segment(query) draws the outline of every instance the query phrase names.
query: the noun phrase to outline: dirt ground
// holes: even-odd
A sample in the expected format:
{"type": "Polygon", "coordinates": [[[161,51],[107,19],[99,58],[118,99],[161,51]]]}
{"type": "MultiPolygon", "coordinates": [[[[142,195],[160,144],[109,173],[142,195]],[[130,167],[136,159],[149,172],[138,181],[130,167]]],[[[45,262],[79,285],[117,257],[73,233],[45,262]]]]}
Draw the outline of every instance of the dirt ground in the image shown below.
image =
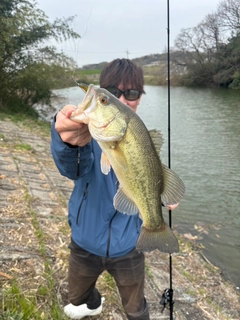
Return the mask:
{"type": "MultiPolygon", "coordinates": [[[[50,139],[49,134],[45,134],[37,127],[32,128],[6,120],[0,120],[0,295],[1,299],[0,310],[0,319],[25,319],[6,315],[6,306],[10,309],[14,307],[13,287],[18,286],[24,298],[34,297],[38,311],[41,311],[41,319],[67,319],[61,310],[67,302],[67,283],[68,247],[70,232],[67,222],[67,204],[74,183],[59,175],[50,154],[50,139]],[[53,313],[52,302],[50,298],[57,301],[60,312],[53,313]]],[[[222,320],[235,320],[240,319],[240,297],[233,285],[224,280],[220,270],[211,264],[203,255],[200,248],[197,248],[181,235],[179,235],[180,253],[172,255],[173,312],[173,319],[180,320],[203,320],[207,319],[222,320]]],[[[169,256],[157,251],[146,254],[146,281],[145,292],[149,307],[151,320],[164,319],[170,319],[170,314],[168,306],[162,314],[162,307],[159,303],[164,290],[169,287],[169,256]]],[[[99,279],[98,286],[105,300],[102,314],[90,319],[109,320],[117,320],[126,319],[116,287],[113,280],[107,273],[103,273],[99,279]]]]}

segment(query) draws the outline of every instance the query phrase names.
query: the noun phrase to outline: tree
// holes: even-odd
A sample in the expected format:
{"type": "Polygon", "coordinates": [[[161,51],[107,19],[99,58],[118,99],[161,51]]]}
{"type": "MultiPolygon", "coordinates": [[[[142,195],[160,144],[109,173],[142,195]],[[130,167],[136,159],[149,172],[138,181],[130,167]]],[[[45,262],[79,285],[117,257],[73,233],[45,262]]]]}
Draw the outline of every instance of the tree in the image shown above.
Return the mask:
{"type": "Polygon", "coordinates": [[[184,53],[184,60],[180,62],[186,64],[188,72],[188,83],[196,85],[208,85],[212,86],[217,85],[233,87],[239,86],[240,81],[239,77],[240,71],[240,48],[239,44],[240,40],[240,0],[225,0],[220,2],[218,7],[216,13],[208,14],[195,28],[183,29],[176,39],[175,46],[184,53]],[[235,85],[231,85],[234,80],[235,85]]]}
{"type": "Polygon", "coordinates": [[[240,32],[240,0],[225,0],[220,2],[217,13],[221,21],[222,28],[226,30],[230,31],[235,35],[240,32]]]}
{"type": "Polygon", "coordinates": [[[214,14],[210,14],[205,17],[206,18],[195,27],[186,29],[182,29],[175,41],[176,48],[184,53],[184,61],[181,61],[181,65],[183,62],[187,67],[190,75],[191,83],[197,85],[212,85],[213,81],[213,77],[215,70],[215,63],[216,55],[218,48],[219,44],[221,41],[220,36],[218,16],[214,14]]]}
{"type": "Polygon", "coordinates": [[[66,69],[75,66],[74,61],[63,54],[57,52],[56,48],[44,45],[47,40],[54,39],[58,41],[63,41],[71,38],[75,39],[81,37],[69,27],[73,20],[73,17],[62,19],[57,19],[52,23],[49,22],[47,17],[44,12],[36,7],[36,3],[29,0],[1,0],[0,7],[0,108],[8,108],[16,110],[30,107],[37,102],[41,102],[49,104],[54,78],[52,71],[58,68],[64,73],[66,69]]]}
{"type": "Polygon", "coordinates": [[[240,33],[227,40],[227,44],[223,44],[219,47],[218,56],[218,63],[216,73],[214,77],[214,82],[222,86],[233,88],[240,88],[240,33]]]}

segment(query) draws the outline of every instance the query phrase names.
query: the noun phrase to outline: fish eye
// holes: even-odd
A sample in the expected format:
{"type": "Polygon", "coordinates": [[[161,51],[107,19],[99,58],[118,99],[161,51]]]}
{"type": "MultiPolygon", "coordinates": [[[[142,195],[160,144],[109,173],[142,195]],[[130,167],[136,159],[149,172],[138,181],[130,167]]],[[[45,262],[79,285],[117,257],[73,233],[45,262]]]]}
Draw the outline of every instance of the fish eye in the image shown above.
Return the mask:
{"type": "Polygon", "coordinates": [[[102,104],[107,105],[108,103],[108,97],[106,96],[102,96],[100,99],[100,101],[102,104]]]}

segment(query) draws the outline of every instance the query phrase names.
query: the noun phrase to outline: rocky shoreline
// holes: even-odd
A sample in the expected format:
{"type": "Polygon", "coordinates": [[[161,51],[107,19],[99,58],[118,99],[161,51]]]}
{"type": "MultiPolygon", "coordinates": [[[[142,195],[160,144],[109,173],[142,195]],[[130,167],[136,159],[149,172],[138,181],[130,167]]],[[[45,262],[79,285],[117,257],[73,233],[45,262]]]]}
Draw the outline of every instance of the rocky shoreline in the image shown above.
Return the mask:
{"type": "MultiPolygon", "coordinates": [[[[24,298],[30,301],[33,296],[41,319],[66,319],[61,310],[67,302],[67,274],[69,231],[67,223],[67,205],[73,183],[59,174],[53,162],[50,152],[50,133],[44,134],[38,125],[26,126],[22,123],[15,123],[7,119],[0,121],[0,258],[0,319],[20,319],[9,314],[14,307],[13,285],[18,287],[24,298]],[[59,309],[53,313],[53,306],[54,302],[59,309]],[[45,293],[44,288],[49,288],[45,293]]],[[[209,319],[230,320],[240,319],[240,297],[232,285],[224,280],[219,269],[210,264],[198,251],[193,250],[191,244],[185,242],[179,234],[181,253],[172,256],[173,266],[174,312],[174,319],[179,320],[200,320],[209,319]]],[[[155,251],[146,255],[146,285],[145,292],[149,305],[151,320],[164,319],[169,319],[169,312],[168,308],[162,313],[162,307],[159,303],[164,289],[169,288],[169,256],[155,251]]],[[[100,277],[98,285],[102,294],[106,299],[102,314],[90,319],[115,320],[126,319],[116,288],[111,278],[105,273],[100,277]]],[[[21,319],[38,319],[33,317],[27,317],[21,319]]]]}

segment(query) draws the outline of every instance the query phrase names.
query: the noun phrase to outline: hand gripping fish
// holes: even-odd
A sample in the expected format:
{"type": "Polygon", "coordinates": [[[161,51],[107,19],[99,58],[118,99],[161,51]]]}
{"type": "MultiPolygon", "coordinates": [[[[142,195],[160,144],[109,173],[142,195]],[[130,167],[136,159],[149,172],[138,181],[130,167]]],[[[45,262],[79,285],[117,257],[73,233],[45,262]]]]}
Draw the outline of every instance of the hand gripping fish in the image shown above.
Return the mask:
{"type": "Polygon", "coordinates": [[[184,194],[185,188],[183,183],[179,177],[171,170],[161,163],[159,154],[163,141],[162,136],[159,131],[154,130],[148,131],[144,124],[138,115],[105,89],[99,88],[89,85],[88,90],[86,85],[79,85],[83,90],[87,92],[82,102],[72,114],[70,119],[88,124],[89,130],[92,136],[98,143],[102,150],[101,163],[101,169],[104,174],[108,174],[112,167],[119,181],[120,185],[118,190],[113,200],[114,208],[122,213],[131,215],[139,214],[143,222],[139,238],[136,247],[137,251],[150,251],[157,249],[163,252],[173,253],[179,251],[178,241],[171,229],[165,222],[162,215],[162,205],[172,205],[178,203],[184,194]]]}

